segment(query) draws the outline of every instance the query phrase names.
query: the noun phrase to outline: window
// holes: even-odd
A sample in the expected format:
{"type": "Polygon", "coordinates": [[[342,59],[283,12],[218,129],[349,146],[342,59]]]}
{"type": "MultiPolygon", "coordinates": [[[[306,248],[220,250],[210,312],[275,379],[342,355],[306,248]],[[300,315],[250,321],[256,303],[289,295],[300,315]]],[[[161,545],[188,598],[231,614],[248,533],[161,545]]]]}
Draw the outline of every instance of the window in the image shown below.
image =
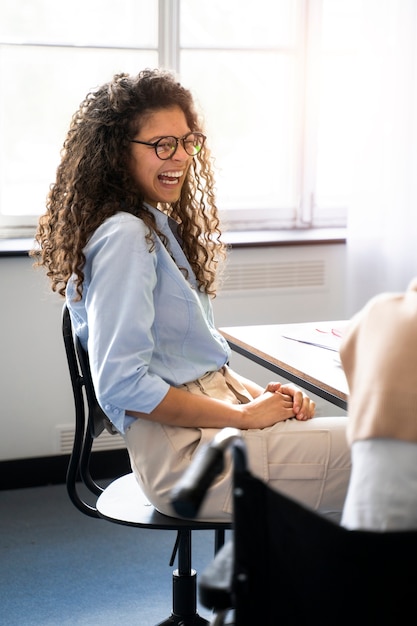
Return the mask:
{"type": "Polygon", "coordinates": [[[361,0],[211,0],[207,2],[191,0],[67,0],[2,0],[0,11],[0,75],[2,86],[0,105],[0,229],[3,236],[31,236],[45,205],[45,199],[59,159],[59,153],[72,115],[88,90],[122,71],[134,73],[145,67],[163,66],[175,69],[201,105],[217,170],[218,203],[228,227],[240,230],[344,225],[348,200],[352,134],[348,130],[361,0]]]}

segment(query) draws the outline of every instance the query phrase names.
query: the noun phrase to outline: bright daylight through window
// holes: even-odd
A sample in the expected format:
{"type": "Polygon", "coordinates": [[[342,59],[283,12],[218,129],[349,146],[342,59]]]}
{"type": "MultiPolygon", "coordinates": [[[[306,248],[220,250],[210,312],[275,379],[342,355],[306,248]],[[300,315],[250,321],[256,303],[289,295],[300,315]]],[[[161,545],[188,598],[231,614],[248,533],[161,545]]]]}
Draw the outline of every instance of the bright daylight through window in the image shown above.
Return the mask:
{"type": "Polygon", "coordinates": [[[49,186],[53,180],[61,148],[71,117],[87,91],[123,71],[135,74],[144,67],[167,66],[178,72],[182,82],[192,90],[204,113],[206,139],[215,159],[219,208],[229,229],[242,230],[345,225],[349,196],[353,138],[349,124],[361,0],[213,0],[206,2],[191,0],[117,0],[62,0],[2,0],[0,7],[0,73],[3,86],[0,102],[0,236],[31,236],[44,206],[49,186]]]}

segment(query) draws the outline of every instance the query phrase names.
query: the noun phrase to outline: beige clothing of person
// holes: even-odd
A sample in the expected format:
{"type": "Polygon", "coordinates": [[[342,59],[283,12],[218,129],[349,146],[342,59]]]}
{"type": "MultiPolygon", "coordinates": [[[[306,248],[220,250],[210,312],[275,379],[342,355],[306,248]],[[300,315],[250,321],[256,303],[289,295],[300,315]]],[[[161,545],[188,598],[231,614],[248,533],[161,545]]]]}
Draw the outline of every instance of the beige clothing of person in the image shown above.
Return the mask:
{"type": "MultiPolygon", "coordinates": [[[[339,522],[350,474],[350,454],[346,439],[346,417],[319,417],[306,421],[297,421],[294,417],[268,428],[242,431],[247,448],[249,464],[252,472],[271,486],[339,522]]],[[[125,438],[133,471],[147,496],[157,509],[165,514],[174,515],[169,499],[170,491],[182,475],[201,446],[212,440],[219,429],[176,427],[138,418],[127,430],[125,438]]],[[[225,367],[184,386],[190,393],[206,395],[233,403],[248,402],[251,398],[229,368],[225,367]]],[[[231,459],[229,454],[223,473],[216,479],[203,504],[199,519],[214,521],[230,520],[232,512],[232,472],[231,459]]]]}
{"type": "Polygon", "coordinates": [[[345,333],[341,343],[340,355],[349,385],[348,420],[347,436],[352,448],[352,469],[341,524],[351,530],[386,531],[417,529],[417,280],[413,280],[404,294],[384,293],[373,298],[352,320],[345,333]]]}

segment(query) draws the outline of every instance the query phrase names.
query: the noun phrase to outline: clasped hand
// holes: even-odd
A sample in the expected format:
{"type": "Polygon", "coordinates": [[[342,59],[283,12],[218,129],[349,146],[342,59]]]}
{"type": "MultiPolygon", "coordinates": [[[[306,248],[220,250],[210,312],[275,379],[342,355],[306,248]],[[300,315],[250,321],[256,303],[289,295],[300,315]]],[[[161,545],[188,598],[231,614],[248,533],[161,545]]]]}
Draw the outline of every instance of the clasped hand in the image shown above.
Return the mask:
{"type": "Polygon", "coordinates": [[[304,421],[314,417],[316,404],[302,390],[291,384],[283,384],[276,382],[270,382],[265,389],[264,393],[269,392],[281,395],[284,403],[290,403],[290,410],[292,407],[293,415],[296,419],[304,421]]]}
{"type": "Polygon", "coordinates": [[[302,421],[306,421],[314,417],[315,413],[315,402],[308,397],[303,391],[292,384],[283,384],[276,382],[270,382],[259,396],[249,403],[241,406],[246,414],[248,428],[264,428],[272,425],[278,422],[293,418],[302,421]]]}

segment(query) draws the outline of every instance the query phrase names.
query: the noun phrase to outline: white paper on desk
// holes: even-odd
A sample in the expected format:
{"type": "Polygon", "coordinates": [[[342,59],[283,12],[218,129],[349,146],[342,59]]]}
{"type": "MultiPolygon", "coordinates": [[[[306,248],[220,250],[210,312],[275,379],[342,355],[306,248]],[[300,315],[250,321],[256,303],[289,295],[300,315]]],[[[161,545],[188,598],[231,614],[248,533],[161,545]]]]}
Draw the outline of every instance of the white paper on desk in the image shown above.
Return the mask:
{"type": "Polygon", "coordinates": [[[318,324],[317,327],[295,329],[282,335],[285,338],[293,340],[333,351],[339,353],[339,349],[343,330],[343,327],[327,326],[322,324],[318,324]]]}

